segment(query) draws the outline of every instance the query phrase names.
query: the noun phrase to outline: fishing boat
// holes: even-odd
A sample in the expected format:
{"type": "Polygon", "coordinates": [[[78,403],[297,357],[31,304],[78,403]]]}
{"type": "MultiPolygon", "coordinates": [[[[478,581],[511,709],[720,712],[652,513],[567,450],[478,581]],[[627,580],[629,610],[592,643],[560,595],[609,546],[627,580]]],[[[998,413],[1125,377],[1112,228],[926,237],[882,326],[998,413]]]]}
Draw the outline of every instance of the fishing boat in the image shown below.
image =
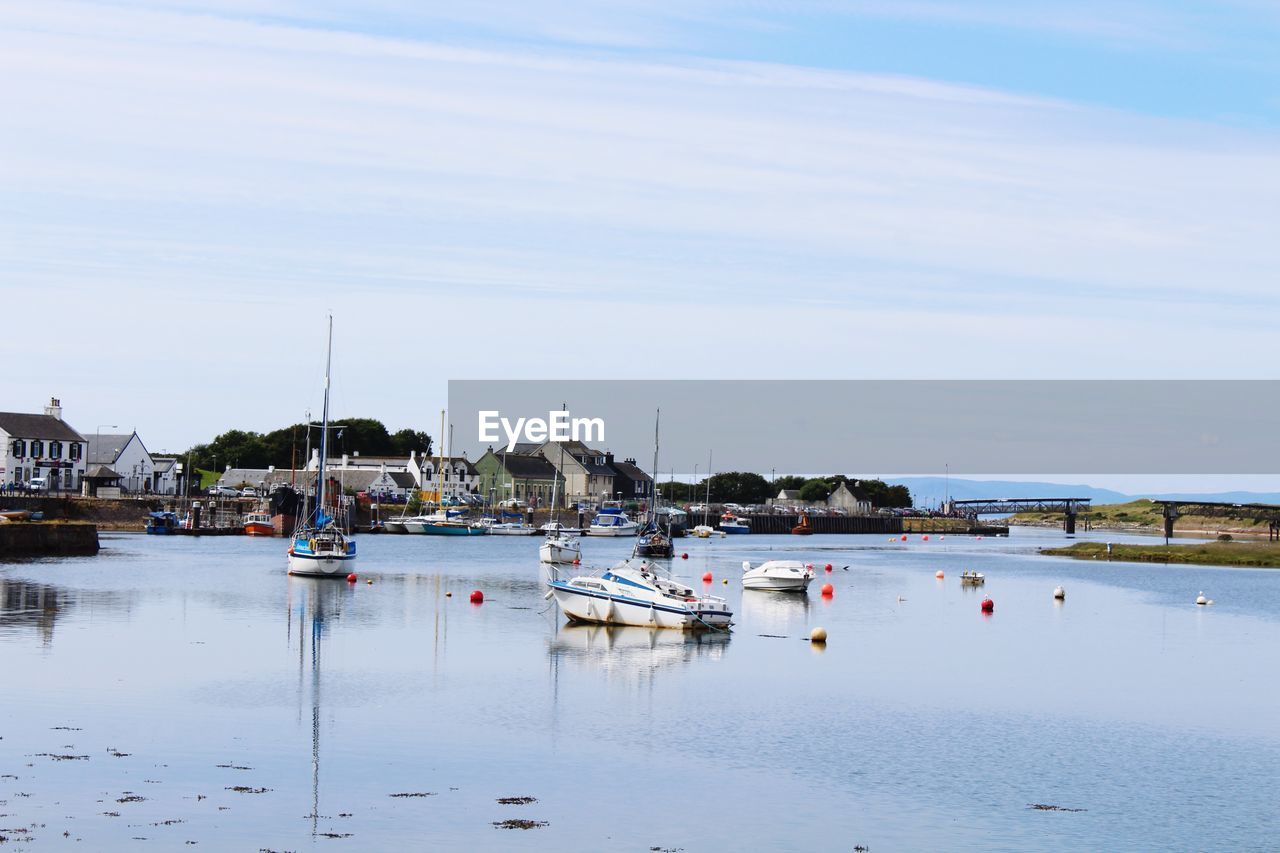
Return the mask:
{"type": "Polygon", "coordinates": [[[245,516],[244,523],[244,531],[246,535],[255,536],[274,536],[276,532],[272,515],[268,512],[253,512],[245,516]]]}
{"type": "Polygon", "coordinates": [[[742,563],[743,571],[742,584],[744,589],[780,591],[789,592],[805,592],[815,576],[813,565],[791,560],[771,560],[754,567],[747,560],[742,563]]]}
{"type": "Polygon", "coordinates": [[[634,548],[634,556],[645,558],[671,558],[673,554],[673,547],[671,539],[660,530],[656,523],[651,521],[640,532],[634,548]]]}
{"type": "Polygon", "coordinates": [[[979,572],[968,570],[964,570],[960,576],[960,581],[962,585],[975,586],[983,585],[985,582],[985,576],[979,572]]]}
{"type": "Polygon", "coordinates": [[[686,584],[659,575],[654,566],[646,561],[625,560],[600,574],[561,579],[553,566],[549,568],[547,597],[554,597],[563,613],[573,622],[627,625],[688,630],[727,630],[732,624],[732,614],[725,599],[708,595],[697,595],[686,584]]]}
{"type": "Polygon", "coordinates": [[[730,513],[725,513],[721,518],[719,529],[726,534],[746,534],[751,532],[750,524],[748,520],[740,518],[730,513]]]}
{"type": "Polygon", "coordinates": [[[801,514],[799,524],[792,528],[791,533],[795,535],[811,535],[813,530],[810,524],[808,513],[801,514]]]}
{"type": "Polygon", "coordinates": [[[157,511],[149,513],[145,528],[146,533],[152,535],[172,535],[180,528],[180,522],[176,513],[169,511],[157,511]]]}
{"type": "Polygon", "coordinates": [[[613,502],[605,502],[589,526],[587,533],[594,536],[629,536],[636,535],[639,531],[640,525],[628,517],[623,511],[622,507],[613,502]]]}
{"type": "Polygon", "coordinates": [[[339,525],[330,511],[326,472],[332,340],[332,315],[329,319],[320,453],[317,480],[317,500],[311,512],[304,514],[302,523],[295,529],[288,552],[288,570],[289,574],[326,577],[345,577],[354,570],[356,559],[356,543],[351,535],[339,525]]]}

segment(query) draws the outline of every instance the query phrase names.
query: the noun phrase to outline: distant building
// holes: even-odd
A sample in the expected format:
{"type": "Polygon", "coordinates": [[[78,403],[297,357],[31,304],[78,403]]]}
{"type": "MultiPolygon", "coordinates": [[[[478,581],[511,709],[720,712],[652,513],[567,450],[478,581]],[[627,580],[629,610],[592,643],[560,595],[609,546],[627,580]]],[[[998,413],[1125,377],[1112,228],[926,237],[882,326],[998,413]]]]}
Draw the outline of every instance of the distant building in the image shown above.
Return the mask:
{"type": "Polygon", "coordinates": [[[611,453],[606,455],[606,464],[615,471],[614,484],[614,492],[621,500],[642,502],[652,505],[654,494],[654,482],[651,476],[639,468],[634,458],[629,458],[621,462],[615,461],[611,453]]]}
{"type": "Polygon", "coordinates": [[[480,479],[479,490],[484,497],[496,503],[512,499],[521,500],[531,507],[546,507],[551,505],[553,493],[564,507],[565,486],[555,467],[544,457],[539,454],[496,453],[491,446],[475,464],[480,479]]]}
{"type": "Polygon", "coordinates": [[[182,485],[181,480],[184,468],[183,464],[175,457],[166,457],[154,456],[153,461],[153,489],[156,493],[164,495],[177,495],[182,485]]]}
{"type": "Polygon", "coordinates": [[[155,462],[135,430],[128,434],[95,433],[88,439],[88,464],[106,466],[119,476],[122,489],[127,492],[144,493],[154,491],[155,462]]]}
{"type": "Polygon", "coordinates": [[[60,399],[52,398],[42,414],[0,412],[0,479],[6,485],[27,484],[34,478],[44,478],[48,491],[65,491],[79,489],[86,471],[87,441],[79,432],[63,421],[60,399]]]}
{"type": "Polygon", "coordinates": [[[872,506],[868,496],[857,487],[858,482],[854,481],[851,489],[849,481],[842,481],[835,490],[827,499],[827,506],[844,510],[849,515],[867,516],[872,514],[872,506]]]}

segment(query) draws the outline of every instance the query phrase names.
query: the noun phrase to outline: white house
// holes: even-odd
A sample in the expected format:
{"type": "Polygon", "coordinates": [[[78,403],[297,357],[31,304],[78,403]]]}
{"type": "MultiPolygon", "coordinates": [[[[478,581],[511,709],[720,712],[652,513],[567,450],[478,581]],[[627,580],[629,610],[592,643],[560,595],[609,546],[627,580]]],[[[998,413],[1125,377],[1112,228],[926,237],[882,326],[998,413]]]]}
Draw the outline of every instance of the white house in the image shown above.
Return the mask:
{"type": "Polygon", "coordinates": [[[129,434],[118,434],[96,433],[88,438],[88,461],[90,465],[104,465],[119,475],[122,491],[136,493],[154,492],[155,462],[135,431],[129,434]]]}
{"type": "Polygon", "coordinates": [[[480,491],[480,475],[475,465],[464,456],[426,456],[414,458],[418,470],[410,470],[422,491],[430,496],[435,495],[439,481],[439,489],[442,498],[476,494],[480,491]],[[437,482],[437,467],[441,468],[437,482]]]}
{"type": "Polygon", "coordinates": [[[0,412],[0,482],[7,486],[28,483],[34,478],[43,478],[49,492],[78,489],[85,474],[87,451],[85,437],[62,420],[62,410],[59,399],[52,398],[42,414],[0,412]]]}

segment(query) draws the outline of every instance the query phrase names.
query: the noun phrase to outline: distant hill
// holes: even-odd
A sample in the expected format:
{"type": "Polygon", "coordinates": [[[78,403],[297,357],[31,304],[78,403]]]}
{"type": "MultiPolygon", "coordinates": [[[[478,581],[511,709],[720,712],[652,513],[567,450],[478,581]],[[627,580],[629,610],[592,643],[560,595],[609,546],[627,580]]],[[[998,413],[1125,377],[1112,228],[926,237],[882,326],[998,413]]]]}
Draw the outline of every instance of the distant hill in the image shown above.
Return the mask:
{"type": "Polygon", "coordinates": [[[1049,482],[991,481],[936,477],[906,477],[885,480],[890,483],[905,485],[910,491],[916,506],[938,506],[944,501],[949,489],[950,496],[957,500],[992,498],[1068,497],[1090,498],[1096,504],[1119,504],[1142,498],[1173,500],[1200,500],[1239,503],[1280,503],[1280,492],[1250,492],[1127,494],[1082,484],[1069,484],[1049,482]]]}

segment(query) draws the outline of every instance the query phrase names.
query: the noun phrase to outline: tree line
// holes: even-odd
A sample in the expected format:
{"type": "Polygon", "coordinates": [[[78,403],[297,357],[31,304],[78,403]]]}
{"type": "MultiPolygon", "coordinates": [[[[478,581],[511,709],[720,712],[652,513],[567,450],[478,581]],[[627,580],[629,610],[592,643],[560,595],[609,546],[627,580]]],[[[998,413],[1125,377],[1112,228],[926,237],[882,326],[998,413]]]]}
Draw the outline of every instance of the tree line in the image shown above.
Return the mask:
{"type": "MultiPolygon", "coordinates": [[[[304,468],[307,461],[308,425],[299,423],[264,433],[233,429],[220,434],[207,443],[195,445],[186,451],[194,468],[220,471],[229,466],[240,468],[304,468]]],[[[344,418],[329,425],[329,458],[358,452],[361,456],[381,456],[408,457],[411,451],[428,455],[433,452],[433,438],[424,431],[407,428],[391,433],[380,420],[370,418],[344,418]]],[[[310,446],[318,450],[321,429],[318,425],[311,425],[310,446]]]]}
{"type": "MultiPolygon", "coordinates": [[[[890,485],[878,479],[863,479],[840,474],[811,478],[799,476],[783,476],[771,481],[761,475],[751,472],[725,472],[709,477],[711,501],[715,503],[763,504],[770,498],[774,498],[783,490],[798,490],[800,500],[811,502],[823,501],[843,483],[848,483],[851,492],[864,494],[874,508],[891,507],[909,507],[913,505],[910,491],[904,485],[890,485]]],[[[672,481],[658,483],[663,499],[678,503],[704,501],[707,495],[708,480],[704,479],[696,484],[672,481]]]]}

